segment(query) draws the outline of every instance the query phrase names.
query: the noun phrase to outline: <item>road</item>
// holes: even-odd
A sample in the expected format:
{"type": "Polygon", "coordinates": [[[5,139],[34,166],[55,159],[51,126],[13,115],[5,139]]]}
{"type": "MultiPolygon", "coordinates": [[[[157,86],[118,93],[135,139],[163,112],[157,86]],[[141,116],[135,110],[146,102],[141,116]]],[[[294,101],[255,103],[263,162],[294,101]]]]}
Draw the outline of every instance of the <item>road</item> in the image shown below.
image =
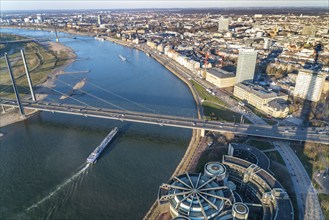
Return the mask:
{"type": "Polygon", "coordinates": [[[215,96],[222,100],[227,104],[230,109],[231,110],[242,115],[255,124],[262,124],[266,125],[267,123],[249,110],[249,109],[245,107],[241,107],[235,99],[232,99],[228,93],[221,89],[217,88],[212,84],[198,77],[195,76],[197,75],[188,69],[182,66],[172,59],[165,55],[160,55],[159,52],[155,52],[155,51],[150,49],[148,46],[145,45],[141,47],[141,48],[159,61],[164,65],[183,74],[180,75],[185,78],[187,80],[193,79],[194,80],[205,89],[210,88],[214,91],[215,91],[215,96]]]}
{"type": "MultiPolygon", "coordinates": [[[[72,105],[39,101],[35,102],[30,100],[22,100],[22,106],[27,109],[34,109],[44,111],[77,115],[88,117],[93,117],[117,120],[134,122],[150,124],[154,124],[162,126],[168,126],[192,129],[197,129],[221,132],[230,132],[238,134],[287,140],[303,140],[318,143],[324,143],[329,144],[326,135],[319,135],[316,130],[312,130],[311,128],[298,128],[286,126],[276,126],[252,124],[246,124],[224,123],[217,121],[211,121],[184,117],[138,112],[105,108],[100,108],[89,106],[72,105]]],[[[17,101],[8,99],[0,99],[0,105],[9,106],[17,106],[17,101]]]]}
{"type": "Polygon", "coordinates": [[[300,160],[289,146],[289,143],[282,141],[275,141],[273,143],[276,148],[281,155],[285,163],[288,170],[291,174],[292,183],[293,183],[295,191],[299,212],[299,219],[310,220],[322,220],[323,216],[317,194],[316,190],[315,190],[309,177],[300,160]]]}
{"type": "MultiPolygon", "coordinates": [[[[273,144],[277,147],[276,148],[284,160],[287,168],[291,176],[294,188],[297,198],[297,202],[299,213],[299,219],[323,219],[322,211],[318,199],[317,194],[305,169],[296,155],[289,146],[289,143],[284,141],[275,141],[273,144]]],[[[239,106],[238,102],[230,96],[227,92],[215,87],[214,85],[204,80],[199,78],[189,70],[178,64],[173,60],[164,55],[158,55],[158,53],[152,53],[151,48],[146,48],[150,54],[158,59],[160,59],[172,68],[177,69],[181,72],[183,72],[186,77],[192,78],[205,89],[210,88],[214,91],[216,96],[227,104],[231,110],[241,114],[248,118],[252,123],[260,125],[267,125],[267,123],[247,108],[239,106]]],[[[320,128],[313,128],[314,132],[326,139],[328,138],[328,132],[320,128]]],[[[289,136],[292,128],[283,131],[289,136]]]]}

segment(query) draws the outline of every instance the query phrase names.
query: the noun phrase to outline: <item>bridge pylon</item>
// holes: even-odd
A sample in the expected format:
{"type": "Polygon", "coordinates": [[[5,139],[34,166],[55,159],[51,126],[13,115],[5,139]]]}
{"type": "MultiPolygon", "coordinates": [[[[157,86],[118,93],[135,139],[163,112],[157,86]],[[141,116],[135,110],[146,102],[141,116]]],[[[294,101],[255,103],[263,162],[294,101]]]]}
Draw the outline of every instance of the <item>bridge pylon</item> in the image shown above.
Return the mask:
{"type": "Polygon", "coordinates": [[[201,137],[205,137],[206,130],[205,129],[201,129],[200,137],[201,135],[201,137]]]}
{"type": "Polygon", "coordinates": [[[57,31],[57,28],[55,26],[55,30],[56,42],[59,43],[59,39],[57,31]]]}
{"type": "Polygon", "coordinates": [[[30,76],[28,67],[25,56],[23,49],[21,49],[21,53],[24,65],[27,78],[30,90],[31,96],[33,101],[36,101],[36,98],[33,90],[33,86],[30,76]]]}
{"type": "Polygon", "coordinates": [[[14,91],[17,101],[21,118],[25,118],[25,113],[23,107],[21,103],[20,98],[16,84],[16,82],[14,76],[12,72],[11,65],[7,55],[7,53],[5,53],[5,58],[8,69],[12,83],[13,83],[13,87],[14,91]]]}

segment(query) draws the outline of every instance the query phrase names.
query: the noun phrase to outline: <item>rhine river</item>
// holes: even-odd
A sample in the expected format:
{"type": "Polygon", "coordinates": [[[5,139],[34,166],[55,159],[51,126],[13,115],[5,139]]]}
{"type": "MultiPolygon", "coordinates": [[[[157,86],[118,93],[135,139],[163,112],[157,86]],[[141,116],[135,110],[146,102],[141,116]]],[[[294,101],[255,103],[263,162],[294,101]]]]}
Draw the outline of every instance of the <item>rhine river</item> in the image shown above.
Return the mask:
{"type": "MultiPolygon", "coordinates": [[[[6,134],[0,140],[0,219],[141,219],[156,199],[159,184],[167,181],[180,161],[189,143],[191,136],[191,130],[98,119],[69,115],[46,113],[42,112],[25,121],[17,123],[1,128],[1,132],[6,134]],[[86,158],[103,139],[115,126],[119,127],[119,134],[104,151],[96,164],[86,165],[86,158]]],[[[76,36],[60,33],[61,43],[73,49],[77,55],[77,60],[64,70],[68,72],[91,70],[87,73],[59,76],[55,89],[62,92],[69,92],[70,88],[61,81],[73,84],[86,77],[87,83],[82,89],[87,92],[74,95],[73,97],[94,106],[114,108],[114,106],[130,110],[189,116],[197,115],[193,97],[187,86],[152,58],[146,56],[143,52],[125,47],[106,41],[102,42],[91,37],[76,36]],[[106,102],[95,99],[87,94],[96,95],[106,102]],[[126,61],[120,60],[119,55],[126,57],[126,61]]],[[[32,37],[42,37],[54,39],[54,32],[17,29],[1,29],[1,32],[12,33],[32,37]]],[[[58,100],[61,95],[52,92],[46,100],[51,101],[58,100]]],[[[79,104],[69,98],[60,102],[79,104]]]]}

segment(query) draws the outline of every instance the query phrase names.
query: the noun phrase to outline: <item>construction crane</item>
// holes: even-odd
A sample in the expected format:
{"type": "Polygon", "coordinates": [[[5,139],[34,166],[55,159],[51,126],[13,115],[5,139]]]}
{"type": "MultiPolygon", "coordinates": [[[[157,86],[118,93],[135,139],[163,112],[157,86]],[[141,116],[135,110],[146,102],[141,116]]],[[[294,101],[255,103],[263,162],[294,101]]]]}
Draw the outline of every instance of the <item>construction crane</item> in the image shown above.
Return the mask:
{"type": "Polygon", "coordinates": [[[207,51],[205,54],[204,65],[204,69],[202,75],[202,79],[205,79],[206,77],[206,69],[208,64],[209,54],[207,51]]]}

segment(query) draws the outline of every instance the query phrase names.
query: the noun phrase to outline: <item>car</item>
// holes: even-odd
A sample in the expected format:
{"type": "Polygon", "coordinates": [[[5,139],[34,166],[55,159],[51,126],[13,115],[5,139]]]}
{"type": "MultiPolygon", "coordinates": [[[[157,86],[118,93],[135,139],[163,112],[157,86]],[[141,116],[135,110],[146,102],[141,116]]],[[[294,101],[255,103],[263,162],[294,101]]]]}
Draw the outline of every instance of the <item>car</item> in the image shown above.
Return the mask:
{"type": "Polygon", "coordinates": [[[237,103],[241,106],[242,106],[246,105],[241,101],[240,101],[237,103]]]}

